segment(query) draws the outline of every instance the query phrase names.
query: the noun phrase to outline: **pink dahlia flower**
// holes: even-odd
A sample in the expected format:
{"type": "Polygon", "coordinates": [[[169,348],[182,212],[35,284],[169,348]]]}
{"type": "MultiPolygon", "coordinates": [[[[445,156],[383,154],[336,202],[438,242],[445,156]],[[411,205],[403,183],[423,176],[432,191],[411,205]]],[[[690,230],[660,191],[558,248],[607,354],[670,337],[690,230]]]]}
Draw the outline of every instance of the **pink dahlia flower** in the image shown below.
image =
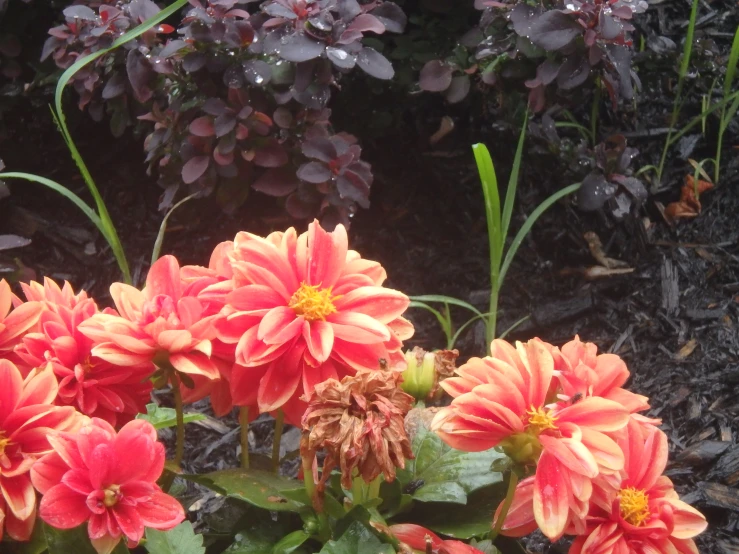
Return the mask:
{"type": "Polygon", "coordinates": [[[626,460],[620,484],[613,492],[609,504],[593,503],[587,519],[587,530],[576,538],[570,550],[569,554],[635,554],[650,553],[699,554],[693,538],[706,529],[707,523],[704,516],[689,505],[679,499],[669,478],[663,475],[668,456],[667,436],[656,428],[645,428],[633,420],[628,427],[628,436],[619,443],[624,452],[626,460]]]}
{"type": "Polygon", "coordinates": [[[14,540],[24,541],[30,539],[36,516],[36,497],[29,474],[30,469],[39,458],[52,450],[47,437],[53,430],[74,430],[80,423],[80,416],[70,407],[58,407],[53,405],[59,387],[50,367],[33,371],[24,379],[16,366],[7,360],[0,360],[0,541],[5,530],[14,540]]]}
{"type": "Polygon", "coordinates": [[[37,323],[43,309],[43,304],[36,302],[21,303],[13,294],[8,283],[4,279],[0,281],[0,354],[5,355],[11,351],[21,339],[22,335],[30,329],[37,323]],[[14,303],[18,304],[11,313],[11,308],[14,303]]]}
{"type": "Polygon", "coordinates": [[[257,399],[260,412],[267,412],[282,408],[288,421],[297,425],[305,405],[298,398],[312,391],[315,385],[330,378],[339,379],[360,369],[378,370],[384,361],[390,368],[403,367],[402,341],[412,336],[413,328],[401,315],[409,305],[409,298],[402,293],[381,287],[386,275],[379,263],[362,259],[357,253],[349,250],[346,230],[341,224],[332,232],[327,232],[314,220],[307,232],[298,236],[295,229],[273,233],[265,238],[246,233],[238,233],[230,256],[233,273],[234,290],[227,297],[227,303],[216,326],[220,340],[236,344],[236,363],[244,367],[268,366],[259,381],[257,399]]]}
{"type": "Polygon", "coordinates": [[[218,369],[211,359],[212,345],[210,339],[215,338],[212,323],[206,312],[206,303],[197,297],[184,294],[185,285],[181,279],[179,264],[173,256],[164,256],[153,264],[148,273],[145,287],[142,291],[122,283],[114,283],[109,290],[120,315],[100,313],[80,324],[79,330],[98,344],[92,350],[92,354],[114,365],[138,365],[153,362],[161,367],[169,364],[182,373],[214,379],[218,377],[218,369]]]}
{"type": "Polygon", "coordinates": [[[89,536],[98,554],[109,554],[125,536],[129,547],[135,547],[142,538],[146,527],[161,530],[171,529],[185,519],[184,510],[177,500],[163,492],[156,483],[163,470],[165,458],[165,447],[157,441],[156,432],[151,424],[142,420],[134,420],[126,424],[118,433],[105,421],[95,417],[77,433],[60,433],[49,438],[54,451],[40,459],[33,467],[31,475],[34,486],[43,494],[38,511],[41,519],[53,527],[60,529],[71,529],[87,522],[89,536]]]}
{"type": "Polygon", "coordinates": [[[46,278],[44,285],[34,282],[22,286],[27,298],[41,303],[45,308],[40,318],[37,332],[27,333],[14,351],[26,366],[26,371],[50,364],[59,382],[59,390],[56,403],[60,405],[72,405],[85,415],[103,418],[112,425],[117,426],[130,420],[143,410],[150,397],[151,385],[147,380],[153,369],[153,364],[149,362],[123,366],[113,364],[93,354],[94,342],[78,330],[78,326],[100,312],[94,301],[88,297],[84,291],[75,295],[68,282],[61,288],[52,281],[46,278]]]}
{"type": "Polygon", "coordinates": [[[627,410],[617,402],[593,396],[574,403],[550,403],[556,399],[557,383],[554,379],[554,361],[550,346],[537,339],[514,346],[498,338],[491,344],[491,355],[483,359],[473,358],[456,370],[457,376],[444,380],[440,385],[455,398],[451,405],[439,411],[431,426],[448,445],[464,451],[482,451],[500,445],[512,459],[525,465],[536,466],[533,493],[533,508],[536,522],[547,537],[556,538],[563,534],[571,516],[585,516],[592,489],[592,480],[601,473],[612,474],[623,468],[623,454],[615,441],[605,434],[623,429],[629,419],[627,410]]]}
{"type": "Polygon", "coordinates": [[[425,554],[430,551],[433,554],[482,554],[482,551],[472,546],[456,540],[443,540],[432,532],[418,525],[412,524],[398,524],[389,526],[391,533],[400,541],[413,549],[413,551],[425,554]]]}

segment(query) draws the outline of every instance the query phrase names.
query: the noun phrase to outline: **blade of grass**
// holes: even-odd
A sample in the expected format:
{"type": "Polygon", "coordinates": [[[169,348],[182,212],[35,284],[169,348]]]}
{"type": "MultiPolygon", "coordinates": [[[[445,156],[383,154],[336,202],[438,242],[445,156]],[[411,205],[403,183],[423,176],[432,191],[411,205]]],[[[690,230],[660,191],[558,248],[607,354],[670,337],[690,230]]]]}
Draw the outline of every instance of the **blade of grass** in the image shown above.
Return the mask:
{"type": "Polygon", "coordinates": [[[65,87],[78,71],[102,56],[144,33],[186,5],[188,0],[177,0],[154,16],[120,37],[108,48],[100,50],[80,59],[67,69],[60,78],[55,91],[55,118],[69,151],[92,195],[101,221],[106,230],[105,236],[113,250],[126,282],[131,283],[130,272],[123,248],[106,206],[92,177],[68,130],[62,104],[63,92],[65,87]]]}
{"type": "Polygon", "coordinates": [[[504,261],[501,267],[500,276],[501,283],[504,280],[511,263],[516,254],[519,247],[538,219],[544,212],[556,202],[562,198],[577,191],[580,187],[582,183],[577,183],[566,187],[558,191],[550,196],[539,205],[529,216],[525,221],[521,228],[514,238],[508,250],[504,261]]]}
{"type": "MultiPolygon", "coordinates": [[[[731,93],[734,79],[739,61],[739,26],[735,33],[731,48],[727,67],[723,85],[724,98],[728,97],[731,93]]],[[[722,109],[717,140],[716,161],[714,172],[714,182],[718,184],[720,173],[720,165],[723,136],[726,129],[736,113],[739,103],[735,107],[732,105],[733,110],[722,109]]]]}
{"type": "Polygon", "coordinates": [[[693,41],[697,17],[697,12],[699,0],[693,0],[692,2],[690,18],[684,45],[682,58],[678,76],[678,84],[676,93],[669,127],[670,127],[664,146],[658,170],[658,179],[661,181],[668,151],[672,142],[671,140],[672,130],[675,126],[680,112],[683,86],[689,69],[693,46],[693,41]]]}
{"type": "Polygon", "coordinates": [[[201,193],[197,192],[190,195],[184,198],[171,207],[164,217],[161,224],[152,252],[151,265],[153,265],[160,256],[161,249],[166,231],[168,220],[171,214],[179,207],[188,201],[194,198],[201,193]]]}
{"type": "Polygon", "coordinates": [[[99,230],[104,237],[106,236],[106,230],[96,212],[85,203],[81,198],[64,186],[56,182],[46,178],[32,174],[21,172],[8,172],[4,173],[0,173],[0,179],[20,179],[41,184],[60,194],[74,203],[90,220],[99,230]]]}
{"type": "Polygon", "coordinates": [[[447,338],[447,342],[449,343],[452,337],[451,326],[451,322],[448,321],[441,312],[435,309],[429,305],[423,302],[412,301],[409,305],[410,308],[419,308],[424,309],[428,311],[434,315],[437,319],[441,327],[447,338]]]}
{"type": "Polygon", "coordinates": [[[739,108],[739,91],[737,91],[730,95],[730,96],[715,104],[700,114],[693,118],[675,134],[670,139],[668,143],[670,146],[681,138],[696,125],[699,124],[703,117],[721,108],[731,104],[731,109],[735,109],[739,108]]]}
{"type": "Polygon", "coordinates": [[[465,308],[479,315],[481,312],[473,305],[469,303],[453,297],[442,295],[420,295],[418,296],[411,296],[410,299],[417,302],[436,302],[449,304],[465,308]]]}
{"type": "Polygon", "coordinates": [[[522,126],[514,158],[503,208],[501,227],[501,233],[503,244],[500,246],[502,251],[506,237],[507,237],[513,210],[520,171],[522,157],[529,115],[527,110],[522,126]]]}

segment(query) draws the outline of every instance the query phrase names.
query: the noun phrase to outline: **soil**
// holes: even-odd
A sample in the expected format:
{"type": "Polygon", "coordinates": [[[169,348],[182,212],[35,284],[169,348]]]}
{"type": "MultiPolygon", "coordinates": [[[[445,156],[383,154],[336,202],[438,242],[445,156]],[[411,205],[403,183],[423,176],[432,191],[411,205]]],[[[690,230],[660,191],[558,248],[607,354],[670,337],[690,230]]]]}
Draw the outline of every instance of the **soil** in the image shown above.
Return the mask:
{"type": "MultiPolygon", "coordinates": [[[[529,316],[507,336],[520,341],[535,336],[559,345],[577,335],[625,359],[632,373],[629,389],[650,397],[652,417],[660,417],[670,440],[671,460],[667,471],[681,496],[705,513],[711,526],[697,540],[701,553],[739,553],[739,404],[736,393],[739,386],[739,165],[730,145],[737,144],[738,128],[730,125],[721,183],[700,198],[704,208],[698,217],[669,226],[655,203],[677,200],[684,175],[693,171],[685,160],[672,157],[663,183],[650,183],[653,194],[636,216],[620,222],[600,213],[582,214],[569,199],[557,204],[543,216],[521,246],[501,293],[498,332],[529,316]],[[582,235],[591,230],[599,236],[607,256],[624,261],[633,272],[588,280],[586,270],[597,265],[582,235]]],[[[389,275],[388,285],[412,295],[441,294],[458,297],[484,308],[489,287],[487,241],[483,202],[469,144],[486,141],[499,167],[499,181],[505,183],[516,134],[509,126],[470,121],[462,110],[428,102],[419,128],[415,115],[396,128],[362,143],[376,175],[371,208],[355,215],[350,234],[353,248],[383,264],[389,275]],[[433,149],[421,136],[436,125],[443,114],[452,114],[459,126],[433,149]]],[[[0,201],[0,233],[13,233],[32,238],[31,246],[3,253],[0,264],[8,269],[19,259],[24,278],[49,276],[89,290],[103,305],[108,301],[107,286],[121,277],[113,257],[96,230],[73,205],[40,185],[9,181],[12,195],[0,201]]],[[[145,172],[140,137],[111,138],[105,124],[94,124],[69,107],[72,132],[103,194],[124,245],[137,283],[145,276],[162,216],[156,209],[161,190],[145,172]]],[[[186,203],[173,217],[164,239],[163,252],[176,254],[182,263],[205,264],[212,247],[243,229],[261,234],[295,224],[274,200],[253,194],[242,209],[229,216],[208,199],[186,203]]],[[[9,170],[33,172],[57,180],[87,199],[89,195],[42,103],[23,101],[18,109],[4,117],[12,137],[0,144],[0,155],[9,170]]],[[[661,94],[641,100],[638,112],[604,113],[601,135],[620,130],[635,135],[631,142],[641,150],[639,166],[656,161],[664,136],[651,137],[641,131],[662,126],[671,102],[668,83],[662,83],[661,94]]],[[[532,137],[517,198],[513,227],[517,230],[527,215],[550,193],[572,182],[550,154],[532,137]]],[[[220,423],[211,419],[188,432],[188,469],[201,471],[237,465],[236,419],[231,417],[220,423]]],[[[407,346],[442,347],[446,341],[433,317],[416,309],[409,314],[418,331],[407,346]]],[[[737,25],[736,7],[714,2],[718,24],[704,29],[724,53],[730,38],[710,35],[709,31],[726,34],[737,25]]],[[[676,17],[667,24],[675,38],[686,15],[684,6],[666,5],[642,24],[656,30],[664,25],[664,10],[676,17]]],[[[464,358],[485,353],[482,327],[472,325],[456,345],[464,358]]],[[[272,423],[262,419],[250,427],[256,452],[269,453],[272,423]]],[[[701,87],[696,85],[685,102],[685,118],[699,109],[701,87]]],[[[710,123],[706,137],[689,156],[699,159],[712,154],[710,123]]],[[[562,551],[562,547],[533,543],[528,547],[537,552],[562,551]]],[[[457,325],[466,314],[453,311],[457,325]]]]}

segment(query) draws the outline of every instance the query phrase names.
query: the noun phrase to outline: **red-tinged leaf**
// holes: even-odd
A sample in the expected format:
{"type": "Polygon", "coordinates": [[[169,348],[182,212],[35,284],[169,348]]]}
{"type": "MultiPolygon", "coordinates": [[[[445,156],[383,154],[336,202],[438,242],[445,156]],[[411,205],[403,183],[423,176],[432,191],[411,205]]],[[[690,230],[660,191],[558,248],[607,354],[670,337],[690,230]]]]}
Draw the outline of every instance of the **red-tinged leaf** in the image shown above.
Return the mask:
{"type": "Polygon", "coordinates": [[[387,58],[375,50],[369,47],[364,47],[357,55],[356,63],[360,68],[368,74],[378,79],[387,80],[392,79],[394,72],[392,65],[387,58]]]}
{"type": "Polygon", "coordinates": [[[169,34],[173,33],[176,29],[172,26],[167,24],[162,24],[157,27],[157,32],[163,34],[169,34]]]}
{"type": "Polygon", "coordinates": [[[221,166],[227,166],[233,163],[234,155],[233,151],[223,154],[216,149],[213,153],[213,158],[216,163],[221,166]]]}
{"type": "Polygon", "coordinates": [[[403,10],[398,5],[393,2],[386,1],[369,13],[375,17],[384,25],[387,32],[396,33],[403,33],[407,23],[407,17],[403,10]]]}
{"type": "Polygon", "coordinates": [[[379,34],[385,33],[385,27],[379,19],[369,14],[361,14],[354,19],[347,28],[347,31],[357,31],[361,33],[368,32],[373,32],[379,34]]]}
{"type": "Polygon", "coordinates": [[[202,176],[208,168],[210,161],[210,156],[201,155],[190,159],[183,167],[181,173],[183,181],[187,184],[190,184],[194,182],[202,176]]]}
{"type": "Polygon", "coordinates": [[[453,78],[451,83],[445,94],[447,101],[452,104],[460,102],[468,95],[471,85],[470,79],[468,75],[464,75],[460,76],[457,76],[453,78]]]}
{"type": "Polygon", "coordinates": [[[236,124],[236,119],[233,114],[229,113],[223,113],[215,119],[214,123],[214,127],[215,133],[217,137],[222,137],[227,134],[231,132],[234,128],[236,124]]]}
{"type": "Polygon", "coordinates": [[[199,137],[210,137],[215,135],[215,129],[213,119],[208,116],[201,116],[192,121],[189,126],[190,133],[199,137]]]}
{"type": "Polygon", "coordinates": [[[213,116],[218,116],[222,114],[226,111],[227,105],[222,99],[218,98],[210,98],[202,105],[202,110],[206,113],[213,116]]]}
{"type": "Polygon", "coordinates": [[[258,166],[268,168],[274,168],[284,166],[288,161],[288,156],[283,146],[275,140],[269,142],[264,146],[260,148],[255,152],[254,163],[258,166]]]}
{"type": "Polygon", "coordinates": [[[311,60],[320,56],[323,52],[325,48],[324,44],[313,39],[302,33],[287,36],[284,42],[281,39],[277,54],[282,58],[287,61],[299,63],[311,60]]]}
{"type": "Polygon", "coordinates": [[[426,63],[420,72],[419,85],[423,90],[431,92],[442,92],[450,87],[452,80],[453,68],[449,65],[439,60],[433,60],[426,63]]]}
{"type": "Polygon", "coordinates": [[[336,148],[330,140],[322,137],[320,137],[307,141],[302,144],[302,152],[306,157],[315,159],[327,163],[335,159],[338,155],[336,148]]]}

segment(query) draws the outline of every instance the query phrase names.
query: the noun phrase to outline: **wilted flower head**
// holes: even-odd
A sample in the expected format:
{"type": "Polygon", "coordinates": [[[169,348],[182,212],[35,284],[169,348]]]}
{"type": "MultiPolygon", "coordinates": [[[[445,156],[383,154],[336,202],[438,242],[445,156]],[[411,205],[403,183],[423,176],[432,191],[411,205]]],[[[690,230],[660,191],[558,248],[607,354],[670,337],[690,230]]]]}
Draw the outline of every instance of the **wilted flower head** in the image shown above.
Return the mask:
{"type": "MultiPolygon", "coordinates": [[[[44,310],[40,318],[37,332],[27,333],[14,352],[26,366],[24,372],[50,364],[59,382],[59,392],[55,403],[61,405],[72,405],[87,416],[103,418],[115,427],[130,420],[146,406],[152,386],[146,379],[152,373],[153,364],[149,362],[123,366],[113,364],[91,353],[95,343],[77,329],[79,325],[100,312],[94,301],[83,291],[76,295],[68,282],[61,288],[53,281],[47,278],[42,285],[36,282],[21,285],[28,300],[42,303],[44,310]]],[[[102,313],[115,314],[111,309],[102,313]]]]}
{"type": "Polygon", "coordinates": [[[128,423],[116,434],[115,430],[103,420],[94,418],[77,433],[60,433],[48,439],[55,450],[41,459],[32,468],[33,485],[43,494],[39,509],[40,518],[53,527],[60,529],[72,529],[86,522],[88,533],[93,545],[99,554],[110,554],[125,536],[129,547],[135,547],[144,535],[145,527],[162,530],[171,529],[184,520],[184,510],[177,500],[163,492],[156,483],[163,470],[165,458],[164,446],[157,441],[156,431],[150,423],[143,420],[135,420],[128,423]]]}
{"type": "Polygon", "coordinates": [[[36,498],[29,474],[30,469],[39,458],[52,450],[47,437],[53,430],[72,431],[79,425],[81,416],[70,407],[58,407],[53,405],[58,390],[57,383],[52,371],[48,367],[31,372],[24,380],[18,368],[8,360],[0,360],[0,541],[5,530],[14,540],[25,541],[30,538],[36,517],[36,498]]]}
{"type": "Polygon", "coordinates": [[[404,468],[406,458],[414,457],[404,425],[404,417],[413,405],[413,398],[399,388],[401,376],[397,372],[364,370],[351,377],[347,376],[340,382],[333,378],[317,385],[307,399],[309,406],[303,417],[304,440],[301,449],[304,455],[313,456],[319,449],[326,452],[321,482],[327,481],[333,468],[339,467],[342,475],[342,487],[350,489],[355,471],[366,482],[371,482],[382,473],[386,481],[394,481],[397,467],[404,468]]]}
{"type": "MultiPolygon", "coordinates": [[[[413,326],[401,316],[409,304],[409,298],[400,292],[382,287],[386,275],[379,263],[365,260],[356,252],[349,250],[346,230],[341,224],[332,232],[326,232],[315,220],[306,232],[298,236],[294,228],[262,237],[246,233],[238,233],[230,256],[234,277],[234,290],[227,296],[227,304],[216,324],[219,340],[236,345],[236,363],[246,367],[264,366],[268,368],[259,379],[257,399],[261,413],[283,408],[287,422],[298,424],[304,410],[300,397],[311,392],[317,384],[331,378],[337,379],[361,369],[375,370],[384,358],[390,367],[403,366],[402,341],[412,336],[413,326]]],[[[208,288],[199,297],[208,298],[208,288]]]]}
{"type": "Polygon", "coordinates": [[[179,264],[173,256],[163,256],[152,265],[147,276],[145,289],[140,290],[122,283],[114,283],[109,290],[121,316],[106,313],[97,314],[79,326],[80,331],[97,343],[92,354],[115,365],[135,365],[155,361],[157,365],[168,364],[184,374],[200,375],[207,378],[217,378],[219,374],[216,366],[210,358],[212,351],[211,339],[215,336],[206,309],[208,305],[198,297],[185,295],[179,264]]]}
{"type": "Polygon", "coordinates": [[[572,403],[555,403],[558,386],[555,377],[553,347],[538,339],[512,345],[497,338],[491,345],[491,355],[483,359],[473,358],[456,370],[457,375],[442,382],[441,386],[454,397],[451,406],[440,410],[431,426],[449,446],[467,451],[482,451],[499,445],[517,463],[537,467],[533,491],[535,519],[546,536],[553,538],[561,536],[570,517],[584,517],[592,490],[591,480],[603,473],[612,474],[623,469],[623,455],[615,441],[605,433],[621,430],[629,419],[627,410],[617,402],[594,396],[572,403]]]}

